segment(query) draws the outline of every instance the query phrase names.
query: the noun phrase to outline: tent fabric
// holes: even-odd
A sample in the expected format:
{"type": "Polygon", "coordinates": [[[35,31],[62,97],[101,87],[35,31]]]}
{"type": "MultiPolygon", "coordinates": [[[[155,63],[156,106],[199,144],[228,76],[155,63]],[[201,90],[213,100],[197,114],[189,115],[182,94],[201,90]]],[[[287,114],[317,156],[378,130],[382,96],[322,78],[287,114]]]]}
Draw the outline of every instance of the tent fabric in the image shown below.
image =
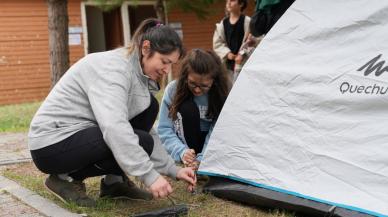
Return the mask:
{"type": "Polygon", "coordinates": [[[388,21],[388,1],[368,0],[297,0],[286,12],[265,37],[245,65],[226,102],[215,127],[199,169],[199,173],[230,177],[264,188],[377,216],[388,216],[388,65],[388,21]]]}

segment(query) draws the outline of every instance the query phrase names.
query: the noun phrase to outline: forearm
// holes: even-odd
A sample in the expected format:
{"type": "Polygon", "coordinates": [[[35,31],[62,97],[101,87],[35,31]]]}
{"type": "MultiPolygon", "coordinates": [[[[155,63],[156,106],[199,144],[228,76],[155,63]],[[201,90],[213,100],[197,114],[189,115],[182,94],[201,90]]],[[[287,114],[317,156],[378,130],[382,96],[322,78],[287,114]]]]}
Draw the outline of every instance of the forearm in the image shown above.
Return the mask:
{"type": "Polygon", "coordinates": [[[162,174],[167,175],[173,178],[176,178],[176,174],[179,169],[179,167],[175,165],[175,162],[162,146],[159,137],[153,128],[150,133],[154,140],[154,147],[153,151],[151,155],[151,160],[154,164],[154,166],[155,170],[162,174]]]}

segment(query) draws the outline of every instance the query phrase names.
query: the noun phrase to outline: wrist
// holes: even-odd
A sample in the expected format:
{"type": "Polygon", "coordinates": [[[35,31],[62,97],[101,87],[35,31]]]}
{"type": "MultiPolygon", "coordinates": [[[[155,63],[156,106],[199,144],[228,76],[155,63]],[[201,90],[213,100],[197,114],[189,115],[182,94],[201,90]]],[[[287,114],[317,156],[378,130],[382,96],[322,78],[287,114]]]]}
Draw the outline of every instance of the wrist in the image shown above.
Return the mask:
{"type": "Polygon", "coordinates": [[[180,159],[181,162],[184,163],[184,158],[185,152],[189,149],[186,148],[184,149],[183,149],[179,155],[180,159]]]}
{"type": "Polygon", "coordinates": [[[154,183],[160,175],[156,170],[152,169],[152,170],[145,174],[139,177],[142,182],[148,187],[154,183]]]}
{"type": "Polygon", "coordinates": [[[176,180],[180,180],[181,179],[180,175],[182,174],[180,174],[183,168],[181,167],[180,166],[177,170],[175,178],[176,180]]]}

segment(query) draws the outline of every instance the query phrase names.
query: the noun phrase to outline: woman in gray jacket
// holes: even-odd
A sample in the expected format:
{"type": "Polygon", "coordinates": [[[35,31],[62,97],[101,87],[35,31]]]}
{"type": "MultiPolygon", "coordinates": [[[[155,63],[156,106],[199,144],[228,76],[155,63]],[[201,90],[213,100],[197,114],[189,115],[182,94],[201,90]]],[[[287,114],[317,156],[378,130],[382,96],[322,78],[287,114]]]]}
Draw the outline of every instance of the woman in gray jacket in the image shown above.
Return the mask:
{"type": "Polygon", "coordinates": [[[64,75],[51,91],[35,115],[31,123],[28,142],[33,160],[38,169],[49,175],[45,182],[47,189],[66,202],[72,201],[81,206],[95,206],[95,201],[86,195],[84,180],[89,177],[106,175],[101,181],[100,190],[100,196],[114,198],[147,199],[167,197],[172,191],[172,187],[162,174],[189,182],[189,188],[193,188],[196,182],[194,173],[192,168],[183,168],[177,167],[161,145],[158,136],[152,128],[158,112],[158,102],[149,91],[158,86],[156,81],[171,70],[171,66],[179,60],[183,54],[182,42],[175,31],[154,19],[148,19],[142,22],[133,36],[131,45],[127,48],[121,48],[105,52],[89,54],[73,65],[64,75]],[[138,188],[126,176],[137,176],[148,188],[149,192],[138,188]]]}

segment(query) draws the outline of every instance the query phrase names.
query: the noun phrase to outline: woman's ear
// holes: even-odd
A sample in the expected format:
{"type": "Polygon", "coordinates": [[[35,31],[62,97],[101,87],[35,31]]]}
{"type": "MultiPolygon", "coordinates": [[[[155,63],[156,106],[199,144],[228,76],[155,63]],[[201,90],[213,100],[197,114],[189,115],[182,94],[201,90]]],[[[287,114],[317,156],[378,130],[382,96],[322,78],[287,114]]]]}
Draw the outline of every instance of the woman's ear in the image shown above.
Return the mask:
{"type": "Polygon", "coordinates": [[[149,54],[150,52],[151,47],[150,42],[149,40],[144,40],[142,44],[142,50],[141,48],[142,52],[143,57],[144,56],[149,54]]]}

